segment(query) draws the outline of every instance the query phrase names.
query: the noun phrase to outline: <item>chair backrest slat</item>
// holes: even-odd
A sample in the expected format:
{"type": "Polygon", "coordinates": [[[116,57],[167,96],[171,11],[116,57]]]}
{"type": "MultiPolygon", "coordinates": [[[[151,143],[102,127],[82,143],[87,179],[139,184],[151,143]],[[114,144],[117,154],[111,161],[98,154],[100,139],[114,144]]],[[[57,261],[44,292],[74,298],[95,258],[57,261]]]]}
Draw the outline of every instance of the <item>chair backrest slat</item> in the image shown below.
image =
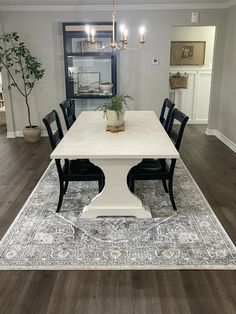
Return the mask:
{"type": "MultiPolygon", "coordinates": [[[[177,150],[179,151],[180,146],[182,139],[184,130],[186,125],[189,118],[189,117],[177,109],[174,109],[172,113],[167,131],[167,132],[169,136],[173,142],[177,150]]],[[[176,161],[176,159],[172,159],[171,162],[170,168],[170,172],[173,175],[175,167],[176,161]]]]}
{"type": "Polygon", "coordinates": [[[174,143],[177,150],[179,150],[183,135],[184,130],[186,125],[189,118],[189,117],[177,109],[174,109],[171,116],[168,129],[167,131],[170,137],[174,143]],[[178,129],[179,130],[175,130],[174,127],[175,125],[178,129]]]}
{"type": "Polygon", "coordinates": [[[61,125],[59,117],[56,111],[54,110],[48,114],[43,120],[47,130],[52,149],[54,149],[63,137],[63,134],[61,125]]]}
{"type": "Polygon", "coordinates": [[[60,102],[60,106],[62,110],[64,118],[66,125],[68,131],[69,129],[72,125],[76,119],[75,112],[75,107],[73,101],[69,100],[66,100],[61,103],[60,102]]]}
{"type": "MultiPolygon", "coordinates": [[[[52,149],[53,150],[54,150],[63,137],[63,133],[59,117],[56,111],[54,110],[47,115],[46,115],[43,121],[46,127],[51,145],[52,149]]],[[[61,160],[58,159],[56,160],[56,164],[58,171],[60,177],[62,174],[62,169],[61,160]]]]}
{"type": "Polygon", "coordinates": [[[175,105],[172,101],[167,98],[166,98],[163,103],[163,104],[159,120],[167,132],[169,125],[169,124],[172,112],[175,105]]]}

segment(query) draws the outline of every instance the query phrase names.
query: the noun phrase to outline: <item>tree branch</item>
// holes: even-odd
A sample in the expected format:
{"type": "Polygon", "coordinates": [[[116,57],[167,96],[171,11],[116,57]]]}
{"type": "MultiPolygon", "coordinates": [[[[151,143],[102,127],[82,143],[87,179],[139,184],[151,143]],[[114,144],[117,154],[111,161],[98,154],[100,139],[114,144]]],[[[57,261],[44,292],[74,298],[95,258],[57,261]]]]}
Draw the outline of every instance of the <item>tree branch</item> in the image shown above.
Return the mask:
{"type": "Polygon", "coordinates": [[[11,72],[8,67],[3,61],[1,58],[0,61],[6,69],[10,76],[12,80],[15,85],[15,86],[21,94],[21,95],[25,97],[26,95],[22,92],[18,86],[18,85],[11,72]]]}

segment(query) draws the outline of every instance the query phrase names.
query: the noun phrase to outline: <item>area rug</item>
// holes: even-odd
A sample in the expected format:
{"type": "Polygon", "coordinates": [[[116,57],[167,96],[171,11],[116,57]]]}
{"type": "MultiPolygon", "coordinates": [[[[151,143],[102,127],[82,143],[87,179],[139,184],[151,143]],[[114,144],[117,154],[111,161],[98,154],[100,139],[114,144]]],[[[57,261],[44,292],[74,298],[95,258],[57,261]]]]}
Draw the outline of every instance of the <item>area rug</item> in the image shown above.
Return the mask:
{"type": "Polygon", "coordinates": [[[115,218],[80,219],[80,214],[84,206],[97,194],[98,188],[96,182],[88,183],[70,183],[59,214],[55,213],[58,197],[58,178],[55,166],[52,162],[8,231],[0,243],[0,270],[32,269],[59,270],[88,270],[99,269],[103,270],[146,269],[236,269],[236,249],[182,161],[178,161],[175,174],[174,183],[175,196],[178,212],[173,211],[168,196],[164,191],[161,183],[157,181],[141,181],[136,183],[136,193],[152,211],[153,219],[115,218]]]}

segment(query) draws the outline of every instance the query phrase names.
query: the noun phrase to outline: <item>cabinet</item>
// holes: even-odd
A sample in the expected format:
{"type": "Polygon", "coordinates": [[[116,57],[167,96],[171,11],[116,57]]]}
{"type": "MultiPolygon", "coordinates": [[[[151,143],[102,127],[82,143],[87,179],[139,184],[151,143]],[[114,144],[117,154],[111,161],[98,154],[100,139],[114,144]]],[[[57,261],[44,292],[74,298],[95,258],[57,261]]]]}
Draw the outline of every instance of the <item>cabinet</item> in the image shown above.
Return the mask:
{"type": "Polygon", "coordinates": [[[116,95],[117,89],[117,69],[116,52],[109,48],[104,51],[98,50],[110,42],[111,42],[112,36],[112,23],[63,23],[64,54],[65,72],[66,97],[71,99],[90,98],[107,98],[116,95]],[[87,24],[96,31],[96,37],[95,50],[91,49],[87,42],[86,26],[87,24]]]}

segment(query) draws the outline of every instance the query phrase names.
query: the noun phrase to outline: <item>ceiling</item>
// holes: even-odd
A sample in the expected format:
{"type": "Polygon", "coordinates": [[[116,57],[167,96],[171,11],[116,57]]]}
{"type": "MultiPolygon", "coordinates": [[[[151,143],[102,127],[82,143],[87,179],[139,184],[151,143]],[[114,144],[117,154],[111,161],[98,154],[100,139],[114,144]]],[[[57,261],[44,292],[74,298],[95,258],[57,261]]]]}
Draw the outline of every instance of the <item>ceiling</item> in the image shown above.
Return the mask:
{"type": "MultiPolygon", "coordinates": [[[[112,0],[39,0],[0,0],[0,5],[56,5],[108,5],[112,4],[112,0]]],[[[234,0],[199,0],[201,1],[195,0],[127,0],[115,0],[115,4],[119,5],[132,4],[130,5],[141,4],[143,5],[148,4],[195,4],[204,3],[213,4],[211,3],[225,4],[234,2],[234,0]]]]}

